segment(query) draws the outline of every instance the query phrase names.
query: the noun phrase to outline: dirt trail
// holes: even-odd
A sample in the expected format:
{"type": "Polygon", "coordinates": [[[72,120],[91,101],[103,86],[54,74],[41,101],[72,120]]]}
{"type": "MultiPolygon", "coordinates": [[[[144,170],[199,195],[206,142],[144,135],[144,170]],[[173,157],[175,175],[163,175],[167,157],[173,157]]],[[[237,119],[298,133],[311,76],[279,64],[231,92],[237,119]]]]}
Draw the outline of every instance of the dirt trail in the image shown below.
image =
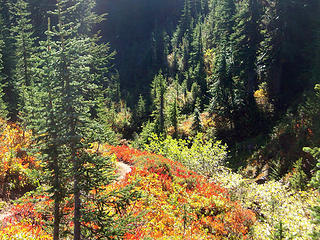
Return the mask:
{"type": "Polygon", "coordinates": [[[119,181],[125,178],[126,176],[126,174],[130,173],[132,169],[131,168],[129,165],[122,162],[117,162],[117,166],[118,168],[117,172],[119,175],[118,179],[117,180],[119,181]]]}
{"type": "Polygon", "coordinates": [[[10,211],[12,207],[12,205],[8,204],[1,209],[0,210],[0,226],[1,224],[5,218],[10,217],[11,215],[10,211]]]}

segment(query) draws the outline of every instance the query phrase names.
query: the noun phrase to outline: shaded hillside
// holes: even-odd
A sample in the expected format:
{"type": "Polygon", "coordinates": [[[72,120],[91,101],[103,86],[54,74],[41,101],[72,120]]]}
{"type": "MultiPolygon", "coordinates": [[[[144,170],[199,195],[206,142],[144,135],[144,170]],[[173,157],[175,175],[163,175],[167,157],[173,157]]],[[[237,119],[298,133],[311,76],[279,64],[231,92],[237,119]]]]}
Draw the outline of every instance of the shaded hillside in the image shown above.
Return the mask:
{"type": "MultiPolygon", "coordinates": [[[[159,41],[159,39],[155,39],[155,35],[164,34],[165,39],[161,39],[161,41],[169,41],[169,37],[166,33],[170,34],[174,31],[178,20],[180,16],[183,4],[183,0],[139,0],[135,1],[127,0],[97,0],[97,11],[100,13],[108,13],[107,21],[102,23],[99,27],[101,30],[103,40],[111,43],[112,48],[117,51],[117,55],[115,59],[116,66],[120,75],[120,82],[123,90],[130,96],[135,97],[128,99],[136,101],[138,94],[147,95],[152,78],[158,72],[160,68],[166,64],[163,58],[158,66],[159,60],[154,59],[153,53],[155,41],[159,41]]],[[[161,42],[160,44],[169,44],[161,42]]]]}

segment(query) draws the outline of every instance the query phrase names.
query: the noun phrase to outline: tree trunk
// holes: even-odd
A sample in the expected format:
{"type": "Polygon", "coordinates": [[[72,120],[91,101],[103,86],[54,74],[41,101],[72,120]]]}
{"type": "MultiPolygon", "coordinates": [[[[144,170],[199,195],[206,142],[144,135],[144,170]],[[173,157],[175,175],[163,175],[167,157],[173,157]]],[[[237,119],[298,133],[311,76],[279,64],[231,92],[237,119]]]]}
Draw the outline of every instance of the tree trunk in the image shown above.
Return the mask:
{"type": "Polygon", "coordinates": [[[75,206],[74,213],[74,240],[80,240],[80,219],[81,215],[80,211],[81,207],[80,197],[79,182],[79,164],[76,157],[76,156],[75,152],[73,155],[74,175],[74,201],[75,203],[74,208],[75,206]]]}
{"type": "Polygon", "coordinates": [[[54,231],[53,240],[59,240],[59,235],[60,219],[60,200],[57,192],[55,192],[54,201],[55,201],[54,212],[54,231]]]}

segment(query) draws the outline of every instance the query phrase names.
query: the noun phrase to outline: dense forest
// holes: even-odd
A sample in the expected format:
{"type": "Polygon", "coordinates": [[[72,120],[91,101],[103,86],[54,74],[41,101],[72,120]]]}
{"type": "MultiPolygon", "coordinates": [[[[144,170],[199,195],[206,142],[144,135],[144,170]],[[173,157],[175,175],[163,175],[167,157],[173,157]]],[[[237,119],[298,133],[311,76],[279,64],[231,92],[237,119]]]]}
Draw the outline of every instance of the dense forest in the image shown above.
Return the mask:
{"type": "Polygon", "coordinates": [[[238,239],[319,239],[320,229],[319,187],[320,183],[320,20],[320,0],[38,0],[0,0],[0,239],[238,239]]]}

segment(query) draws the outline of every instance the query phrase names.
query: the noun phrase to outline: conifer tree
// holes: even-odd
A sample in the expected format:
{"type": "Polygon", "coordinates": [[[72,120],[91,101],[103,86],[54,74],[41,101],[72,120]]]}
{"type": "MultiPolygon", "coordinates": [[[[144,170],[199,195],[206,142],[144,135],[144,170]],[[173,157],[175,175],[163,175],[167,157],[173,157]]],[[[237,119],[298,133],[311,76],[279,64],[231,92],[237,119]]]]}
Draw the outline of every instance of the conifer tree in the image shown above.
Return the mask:
{"type": "Polygon", "coordinates": [[[200,107],[200,100],[198,97],[196,100],[196,104],[193,116],[193,120],[192,129],[195,135],[199,132],[201,131],[201,124],[200,107]]]}
{"type": "MultiPolygon", "coordinates": [[[[7,107],[6,103],[4,101],[3,96],[4,98],[3,86],[5,81],[4,80],[5,78],[3,72],[3,57],[2,53],[4,46],[3,36],[2,35],[0,30],[0,117],[4,119],[6,119],[8,114],[7,107]]],[[[3,22],[3,21],[0,14],[0,26],[2,26],[3,22]]]]}
{"type": "Polygon", "coordinates": [[[231,36],[232,47],[234,62],[234,74],[239,77],[240,80],[244,86],[243,87],[248,94],[252,96],[253,92],[256,88],[257,84],[257,69],[256,71],[257,52],[259,45],[260,40],[259,25],[259,20],[260,16],[261,8],[257,0],[245,0],[247,1],[242,1],[237,4],[237,12],[235,16],[235,25],[233,29],[233,33],[231,36]]]}
{"type": "Polygon", "coordinates": [[[169,109],[169,117],[171,125],[174,129],[173,137],[177,138],[178,136],[178,113],[177,98],[175,98],[173,102],[173,103],[170,104],[169,109]]]}
{"type": "Polygon", "coordinates": [[[17,113],[18,97],[18,93],[16,92],[16,88],[13,76],[14,75],[15,63],[16,59],[15,54],[15,46],[14,41],[11,35],[10,29],[11,27],[12,17],[9,8],[11,1],[7,0],[0,0],[0,21],[1,25],[0,29],[0,33],[4,46],[2,50],[3,67],[2,71],[2,75],[4,82],[1,82],[5,85],[2,85],[4,93],[3,97],[6,103],[9,116],[8,117],[12,120],[16,120],[17,113]]]}
{"type": "MultiPolygon", "coordinates": [[[[98,195],[92,199],[90,191],[94,189],[98,192],[101,186],[108,184],[115,178],[109,176],[113,169],[109,158],[103,158],[97,153],[88,153],[89,143],[94,141],[95,131],[91,126],[98,126],[92,123],[92,109],[96,104],[95,98],[102,93],[97,83],[104,82],[107,71],[105,58],[97,52],[105,48],[98,45],[97,38],[89,38],[90,28],[84,27],[82,17],[86,17],[89,22],[95,22],[95,14],[90,14],[93,4],[85,5],[86,1],[57,0],[56,9],[51,13],[57,21],[57,25],[48,28],[47,35],[47,41],[41,43],[41,51],[39,55],[39,68],[37,72],[38,76],[32,89],[32,94],[27,102],[27,108],[35,117],[32,126],[39,138],[37,142],[48,171],[48,183],[51,187],[54,201],[54,240],[58,240],[61,235],[60,227],[63,216],[61,211],[67,195],[72,194],[74,202],[74,214],[73,221],[74,225],[73,238],[79,240],[83,236],[87,237],[93,234],[97,237],[106,238],[123,235],[129,224],[127,217],[113,223],[113,216],[106,215],[103,211],[108,196],[98,195]],[[94,214],[85,210],[84,206],[89,200],[94,204],[98,204],[99,208],[94,214]],[[100,228],[99,232],[81,225],[82,222],[94,222],[100,228]],[[86,6],[90,9],[85,10],[86,6]]],[[[119,199],[126,198],[125,200],[119,200],[119,204],[123,207],[127,206],[136,195],[129,193],[130,189],[120,190],[119,199]]]]}
{"type": "MultiPolygon", "coordinates": [[[[317,162],[316,167],[316,171],[311,181],[312,185],[320,191],[320,148],[318,147],[311,148],[307,147],[306,147],[302,150],[310,154],[314,157],[317,162]]],[[[313,212],[313,220],[315,224],[320,225],[320,199],[318,199],[318,205],[312,208],[313,212]]],[[[319,239],[320,235],[320,231],[318,230],[314,230],[312,234],[312,239],[319,239]]],[[[318,85],[317,84],[316,89],[320,92],[320,85],[318,85]]],[[[320,98],[320,93],[319,95],[320,98]]]]}
{"type": "Polygon", "coordinates": [[[258,49],[260,40],[259,25],[260,12],[261,10],[258,1],[254,0],[239,1],[236,6],[238,11],[235,15],[235,24],[233,28],[233,32],[230,39],[232,48],[232,54],[233,62],[232,73],[234,81],[235,103],[236,106],[234,116],[237,120],[235,123],[235,130],[237,134],[243,136],[248,134],[252,134],[258,129],[257,122],[261,122],[259,115],[254,98],[254,92],[258,84],[258,76],[256,66],[258,49]],[[243,133],[244,126],[246,126],[246,131],[243,133]]]}
{"type": "Polygon", "coordinates": [[[163,134],[165,133],[165,129],[164,108],[164,104],[165,102],[164,97],[166,90],[166,80],[161,71],[155,77],[152,83],[152,89],[153,109],[152,115],[154,119],[155,125],[155,132],[158,134],[163,134]]]}
{"type": "Polygon", "coordinates": [[[186,32],[188,32],[192,21],[191,8],[191,0],[184,0],[184,5],[180,19],[178,26],[174,34],[174,36],[172,40],[172,44],[174,49],[177,49],[179,44],[186,32]]]}
{"type": "Polygon", "coordinates": [[[18,0],[11,3],[10,8],[13,18],[15,22],[11,28],[11,33],[15,40],[15,48],[16,64],[14,74],[15,83],[21,99],[20,108],[23,109],[26,100],[26,96],[28,89],[32,84],[33,78],[34,78],[35,64],[34,56],[36,51],[35,46],[35,39],[32,25],[31,20],[30,12],[28,8],[28,3],[23,0],[18,0]]]}
{"type": "Polygon", "coordinates": [[[217,56],[213,77],[209,81],[210,86],[209,91],[211,98],[209,107],[210,113],[216,113],[228,121],[231,128],[234,128],[235,119],[234,118],[234,114],[236,101],[235,88],[235,84],[233,76],[233,71],[234,61],[232,57],[232,45],[230,37],[233,31],[235,7],[234,2],[230,0],[225,1],[219,0],[217,3],[215,10],[216,21],[214,29],[214,42],[216,46],[217,56]]]}
{"type": "Polygon", "coordinates": [[[58,49],[51,37],[51,27],[49,18],[47,34],[47,41],[40,43],[39,54],[37,60],[39,64],[36,81],[33,82],[25,102],[26,119],[28,123],[28,128],[32,129],[36,136],[36,151],[40,151],[45,168],[48,174],[46,181],[51,187],[50,192],[53,194],[54,206],[53,240],[58,240],[60,236],[60,225],[62,217],[61,210],[64,198],[68,190],[68,180],[65,173],[69,170],[68,165],[63,156],[63,143],[61,134],[63,133],[62,124],[62,102],[61,93],[63,85],[57,78],[58,73],[57,71],[59,64],[59,54],[58,49]]]}
{"type": "Polygon", "coordinates": [[[227,61],[228,53],[224,50],[218,57],[216,63],[216,67],[213,75],[213,79],[211,79],[211,85],[210,83],[209,93],[211,94],[211,98],[209,108],[210,113],[216,113],[227,120],[229,120],[232,126],[234,120],[232,115],[234,106],[234,85],[232,77],[232,74],[230,62],[227,61]]]}
{"type": "Polygon", "coordinates": [[[67,158],[73,165],[72,169],[74,204],[74,216],[73,220],[74,224],[74,240],[80,240],[81,236],[81,171],[87,145],[86,133],[88,124],[88,115],[92,102],[85,99],[84,93],[94,90],[96,86],[91,83],[92,79],[88,65],[90,62],[88,49],[90,48],[90,40],[86,37],[78,34],[79,26],[78,22],[73,22],[70,18],[82,1],[74,2],[63,0],[58,0],[54,14],[57,16],[58,22],[57,28],[54,34],[58,39],[56,43],[60,51],[58,73],[58,80],[61,81],[62,89],[61,97],[64,104],[62,108],[62,123],[64,130],[63,140],[68,153],[67,158]]]}
{"type": "Polygon", "coordinates": [[[139,98],[137,106],[136,114],[138,118],[143,118],[145,116],[146,110],[146,104],[144,99],[143,98],[141,94],[139,97],[139,98]]]}

